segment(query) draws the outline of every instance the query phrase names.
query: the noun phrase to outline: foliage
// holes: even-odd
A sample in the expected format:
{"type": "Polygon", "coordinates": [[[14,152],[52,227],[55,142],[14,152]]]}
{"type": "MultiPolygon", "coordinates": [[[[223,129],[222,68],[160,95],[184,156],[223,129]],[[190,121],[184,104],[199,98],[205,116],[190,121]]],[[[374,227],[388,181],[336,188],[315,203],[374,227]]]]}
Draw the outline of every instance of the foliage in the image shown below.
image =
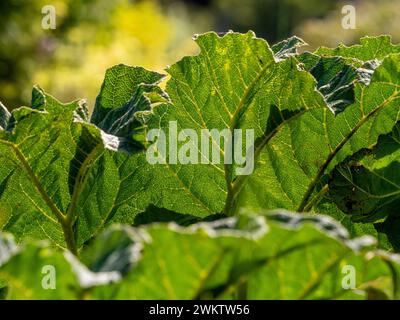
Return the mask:
{"type": "MultiPolygon", "coordinates": [[[[91,118],[83,100],[63,104],[38,87],[33,88],[31,105],[9,112],[1,106],[0,154],[3,164],[0,170],[0,228],[15,237],[3,236],[0,248],[1,275],[8,283],[7,296],[17,298],[184,298],[371,298],[375,296],[397,299],[399,256],[380,249],[395,251],[399,246],[396,230],[384,224],[398,216],[399,198],[398,166],[399,162],[400,80],[400,46],[391,44],[388,36],[363,38],[360,45],[330,49],[322,47],[313,53],[297,53],[296,49],[305,44],[300,38],[293,37],[271,47],[251,32],[220,35],[212,32],[195,37],[201,52],[196,56],[187,56],[167,69],[169,77],[164,90],[163,75],[142,68],[117,65],[107,71],[91,118]],[[178,129],[190,129],[201,137],[201,129],[254,129],[254,173],[240,176],[238,164],[174,163],[172,153],[165,154],[165,163],[151,164],[146,157],[150,141],[145,137],[153,129],[169,132],[171,121],[177,121],[178,129]],[[33,269],[38,275],[43,265],[53,265],[63,275],[57,291],[43,291],[40,281],[31,275],[33,269]],[[358,276],[355,290],[343,290],[341,279],[342,268],[347,265],[355,266],[358,276]],[[138,226],[141,222],[168,221],[175,223],[138,226]],[[325,215],[329,215],[341,221],[342,227],[325,215]],[[293,215],[279,209],[301,212],[293,215]]],[[[249,148],[234,138],[233,148],[245,153],[249,148]]],[[[166,147],[179,149],[193,142],[186,139],[166,147]]],[[[205,155],[197,147],[196,156],[200,160],[205,155]]],[[[222,142],[219,150],[222,156],[226,150],[222,142]]],[[[219,145],[215,137],[211,137],[212,143],[219,145]]]]}
{"type": "Polygon", "coordinates": [[[16,299],[75,299],[79,298],[104,299],[200,299],[208,298],[229,299],[237,298],[260,299],[326,299],[330,298],[365,299],[378,291],[385,297],[398,298],[398,274],[400,270],[399,257],[369,250],[372,238],[348,239],[346,231],[331,220],[323,217],[300,216],[284,212],[276,212],[268,216],[241,216],[210,223],[196,224],[188,228],[181,228],[174,224],[149,226],[136,229],[129,227],[113,227],[101,235],[81,252],[81,263],[68,252],[62,253],[44,245],[31,243],[18,250],[7,238],[0,240],[8,244],[1,254],[10,256],[7,264],[1,269],[0,274],[10,281],[9,297],[16,299]],[[43,290],[40,277],[32,277],[32,273],[40,276],[43,266],[53,265],[58,273],[56,290],[43,290]],[[342,286],[342,267],[351,265],[360,270],[357,276],[357,290],[345,290],[342,286]]]}

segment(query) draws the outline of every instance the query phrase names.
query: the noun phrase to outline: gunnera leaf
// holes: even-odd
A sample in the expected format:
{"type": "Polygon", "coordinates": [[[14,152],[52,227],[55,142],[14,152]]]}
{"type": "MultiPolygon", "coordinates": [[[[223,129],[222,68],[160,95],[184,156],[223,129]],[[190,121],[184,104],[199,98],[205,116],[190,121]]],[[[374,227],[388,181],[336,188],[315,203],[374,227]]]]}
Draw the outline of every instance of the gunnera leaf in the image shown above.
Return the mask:
{"type": "Polygon", "coordinates": [[[327,191],[326,182],[326,175],[333,170],[336,165],[362,149],[371,147],[377,143],[379,136],[391,132],[398,120],[400,104],[398,86],[400,59],[400,55],[392,55],[384,59],[382,63],[375,71],[368,86],[360,82],[355,85],[355,102],[349,106],[342,112],[335,115],[324,105],[311,110],[294,119],[289,119],[282,124],[273,136],[267,136],[256,148],[256,154],[258,158],[254,174],[237,180],[236,193],[240,206],[255,208],[284,208],[301,211],[307,211],[311,209],[317,200],[327,191]]]}
{"type": "Polygon", "coordinates": [[[72,257],[69,252],[62,253],[43,244],[28,244],[15,253],[0,267],[0,275],[6,279],[9,287],[7,298],[34,299],[76,298],[97,299],[182,299],[207,298],[230,299],[234,298],[265,299],[336,299],[341,298],[360,299],[373,298],[373,293],[383,294],[388,298],[398,298],[399,256],[376,251],[373,247],[374,240],[369,237],[350,239],[346,230],[328,217],[295,214],[283,211],[276,211],[262,215],[248,214],[207,223],[201,223],[185,228],[172,224],[155,224],[139,228],[123,227],[113,227],[82,250],[82,262],[72,257]],[[57,267],[57,290],[43,290],[41,269],[44,265],[57,267]],[[343,283],[343,269],[348,274],[350,265],[356,276],[350,289],[343,283]]]}
{"type": "Polygon", "coordinates": [[[396,54],[400,53],[400,45],[394,45],[391,41],[391,37],[387,35],[384,35],[376,37],[369,37],[367,36],[360,39],[360,44],[358,44],[348,47],[342,44],[335,48],[321,47],[315,51],[315,54],[322,56],[340,56],[346,58],[356,59],[364,62],[376,59],[383,60],[387,56],[391,54],[396,54]]]}
{"type": "Polygon", "coordinates": [[[389,134],[380,138],[378,144],[371,150],[363,150],[347,161],[342,163],[336,167],[331,178],[329,195],[335,202],[341,210],[353,216],[354,219],[358,219],[364,221],[376,222],[390,215],[397,216],[400,214],[399,210],[400,206],[400,128],[398,124],[393,131],[389,134]]]}
{"type": "Polygon", "coordinates": [[[303,211],[312,209],[315,197],[325,190],[326,177],[337,164],[362,149],[376,144],[378,137],[391,131],[398,118],[398,55],[387,56],[373,74],[370,83],[359,81],[354,84],[354,101],[336,116],[329,107],[326,98],[332,90],[332,101],[348,104],[349,100],[343,98],[354,71],[345,64],[339,65],[349,73],[339,71],[320,77],[307,72],[296,54],[296,47],[303,42],[294,37],[271,49],[266,41],[256,37],[252,32],[241,34],[231,32],[221,36],[210,32],[195,38],[200,48],[200,55],[184,58],[167,70],[170,76],[164,92],[158,85],[163,76],[142,68],[117,65],[107,72],[90,123],[85,103],[80,100],[64,105],[38,88],[34,88],[31,106],[14,110],[8,118],[7,130],[0,131],[0,155],[5,162],[0,171],[0,229],[14,233],[18,241],[28,237],[51,240],[54,244],[77,253],[82,246],[107,226],[116,223],[134,224],[138,214],[143,214],[151,205],[172,212],[202,218],[218,213],[233,215],[241,207],[274,209],[278,207],[303,211]],[[229,135],[239,130],[239,135],[226,141],[223,131],[229,135]],[[162,132],[168,139],[163,146],[159,137],[162,132]],[[200,137],[205,137],[205,150],[199,144],[200,137]],[[327,80],[331,89],[322,92],[327,80]],[[240,159],[232,161],[230,150],[240,159]]]}

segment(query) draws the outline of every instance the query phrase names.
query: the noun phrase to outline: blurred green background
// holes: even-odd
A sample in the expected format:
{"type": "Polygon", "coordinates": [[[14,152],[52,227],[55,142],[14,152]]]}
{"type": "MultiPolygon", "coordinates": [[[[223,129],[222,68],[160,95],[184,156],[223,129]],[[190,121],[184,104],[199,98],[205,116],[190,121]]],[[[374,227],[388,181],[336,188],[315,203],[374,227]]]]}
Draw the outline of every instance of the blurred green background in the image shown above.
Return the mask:
{"type": "Polygon", "coordinates": [[[356,43],[362,35],[392,34],[394,43],[400,41],[400,0],[372,0],[352,1],[318,0],[196,0],[189,1],[173,0],[40,0],[1,0],[0,5],[0,101],[10,108],[29,104],[31,88],[36,83],[62,101],[80,98],[87,98],[89,106],[93,106],[106,69],[114,64],[123,63],[131,65],[139,65],[162,72],[166,66],[189,54],[195,54],[197,49],[191,38],[194,34],[212,30],[220,32],[231,30],[245,32],[250,29],[273,43],[294,34],[299,36],[309,43],[309,51],[320,45],[335,46],[341,42],[348,44],[356,43]],[[353,4],[357,11],[356,30],[346,30],[341,27],[343,5],[353,4]],[[56,30],[43,30],[40,24],[44,15],[41,11],[44,5],[54,5],[57,15],[56,30]]]}

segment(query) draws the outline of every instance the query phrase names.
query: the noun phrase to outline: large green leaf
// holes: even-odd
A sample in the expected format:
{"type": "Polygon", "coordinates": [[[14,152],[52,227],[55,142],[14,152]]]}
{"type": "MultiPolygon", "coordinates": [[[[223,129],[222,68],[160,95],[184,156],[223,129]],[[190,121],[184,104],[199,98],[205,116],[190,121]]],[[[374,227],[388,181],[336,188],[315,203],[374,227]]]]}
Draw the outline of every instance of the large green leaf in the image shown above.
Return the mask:
{"type": "MultiPolygon", "coordinates": [[[[321,57],[309,54],[307,60],[296,55],[296,48],[304,43],[295,36],[271,48],[264,40],[255,37],[253,33],[241,34],[231,32],[221,37],[212,32],[196,37],[200,50],[199,55],[182,59],[167,70],[170,75],[165,92],[157,86],[164,76],[138,67],[119,65],[108,70],[90,122],[84,102],[61,103],[38,88],[33,91],[32,106],[15,110],[11,115],[4,111],[1,119],[8,129],[0,131],[0,155],[6,164],[0,168],[0,228],[13,233],[18,241],[27,237],[52,240],[56,245],[76,252],[104,227],[117,222],[129,224],[137,223],[137,216],[171,213],[176,217],[184,213],[198,219],[222,212],[231,216],[241,207],[275,209],[310,210],[326,190],[327,176],[336,165],[361,149],[375,145],[379,136],[390,132],[398,119],[398,101],[399,55],[388,56],[377,69],[370,68],[364,78],[355,63],[339,58],[321,57]],[[250,155],[240,163],[224,163],[224,158],[229,152],[229,143],[211,133],[212,128],[220,133],[224,130],[231,134],[238,129],[242,130],[242,139],[246,136],[245,130],[254,130],[255,143],[244,144],[235,136],[232,151],[250,155]],[[159,164],[152,164],[147,156],[154,146],[152,138],[146,139],[148,133],[161,130],[172,137],[175,129],[191,130],[176,141],[167,141],[165,154],[157,141],[159,164]],[[240,171],[246,166],[251,169],[251,148],[255,148],[256,170],[250,176],[240,171]],[[216,147],[220,162],[209,164],[210,147],[216,147]],[[207,156],[197,140],[204,136],[204,130],[208,130],[204,138],[209,140],[207,156]],[[188,152],[195,157],[186,158],[187,163],[175,163],[175,152],[187,157],[188,152]]],[[[358,65],[366,67],[362,60],[358,65]]]]}
{"type": "MultiPolygon", "coordinates": [[[[120,168],[120,176],[117,169],[118,164],[112,156],[127,159],[131,158],[125,151],[124,138],[107,134],[95,126],[87,122],[87,112],[82,100],[64,105],[37,87],[33,91],[32,108],[23,107],[13,111],[8,130],[0,132],[0,156],[2,160],[0,171],[0,228],[13,233],[18,240],[29,237],[52,240],[58,246],[68,248],[74,252],[86,241],[113,219],[120,221],[118,216],[109,216],[117,194],[124,178],[133,171],[126,168],[120,168]]],[[[129,224],[137,212],[133,211],[120,219],[129,224]]],[[[125,189],[131,195],[138,191],[134,188],[125,189]]],[[[145,210],[145,204],[140,210],[145,210]]]]}
{"type": "Polygon", "coordinates": [[[23,107],[14,111],[12,115],[12,131],[0,132],[0,156],[2,160],[2,165],[0,169],[0,206],[1,210],[0,223],[0,228],[13,232],[18,239],[24,237],[51,238],[57,245],[64,246],[73,239],[64,239],[63,230],[66,236],[71,234],[71,230],[67,230],[64,213],[66,213],[72,198],[74,189],[72,187],[76,184],[86,159],[91,157],[91,151],[96,149],[97,145],[103,147],[102,141],[99,130],[94,127],[72,120],[79,115],[75,111],[83,108],[82,101],[64,105],[60,103],[50,96],[45,94],[40,89],[34,88],[32,108],[23,107]]]}
{"type": "Polygon", "coordinates": [[[115,227],[107,231],[82,251],[82,263],[68,253],[61,254],[41,244],[37,245],[31,244],[20,248],[18,252],[13,251],[0,269],[0,273],[8,282],[8,298],[51,298],[176,299],[210,298],[301,299],[373,298],[372,293],[379,292],[386,297],[398,298],[397,286],[400,267],[397,256],[384,254],[371,248],[373,241],[368,237],[349,240],[346,230],[327,217],[308,216],[282,212],[277,212],[264,216],[243,216],[194,225],[185,229],[174,224],[159,224],[137,229],[128,227],[115,227]],[[43,289],[43,266],[53,266],[57,269],[56,290],[43,289]],[[354,288],[342,286],[349,281],[345,278],[350,269],[354,272],[354,288]]]}
{"type": "Polygon", "coordinates": [[[330,182],[330,190],[329,194],[338,206],[345,212],[352,215],[355,219],[375,221],[385,218],[389,215],[399,216],[400,200],[400,128],[398,124],[395,129],[391,134],[381,137],[377,146],[371,150],[363,150],[346,162],[340,164],[335,170],[330,182]]]}
{"type": "Polygon", "coordinates": [[[363,148],[370,148],[377,143],[379,136],[390,132],[400,117],[400,93],[398,89],[400,76],[400,55],[395,55],[385,58],[381,66],[376,69],[368,86],[360,82],[355,85],[355,102],[340,113],[335,115],[324,106],[306,112],[298,117],[284,121],[274,136],[268,135],[256,149],[256,154],[259,156],[255,173],[248,177],[236,180],[236,195],[239,206],[254,208],[266,208],[271,209],[280,207],[292,210],[305,211],[310,210],[321,198],[328,189],[326,183],[326,176],[336,165],[363,148]]]}
{"type": "MultiPolygon", "coordinates": [[[[244,35],[233,33],[220,37],[213,32],[198,37],[196,41],[202,50],[198,56],[185,58],[168,69],[171,78],[167,84],[167,92],[171,100],[171,104],[162,104],[153,109],[153,113],[148,122],[148,129],[161,129],[168,134],[172,129],[169,122],[177,120],[177,129],[191,129],[200,137],[203,129],[228,130],[231,134],[235,130],[254,130],[254,136],[256,140],[274,136],[276,132],[283,122],[296,118],[309,110],[327,107],[321,94],[315,90],[315,80],[308,72],[299,69],[297,60],[292,57],[284,60],[276,58],[264,40],[256,38],[250,33],[244,35]]],[[[173,159],[167,153],[166,166],[154,165],[165,171],[169,171],[177,176],[198,205],[197,211],[201,210],[209,213],[222,211],[225,205],[226,214],[230,211],[234,185],[234,181],[239,173],[237,164],[223,164],[224,155],[228,152],[223,141],[213,138],[212,145],[219,145],[221,152],[220,164],[171,164],[173,159]]],[[[233,151],[241,150],[244,155],[251,145],[241,144],[236,138],[233,142],[233,151]]],[[[195,150],[198,161],[204,160],[205,156],[199,147],[195,150]]],[[[178,141],[173,147],[179,150],[188,141],[178,141]]],[[[169,206],[168,209],[179,211],[176,207],[169,206]]]]}
{"type": "Polygon", "coordinates": [[[317,205],[316,210],[327,213],[341,222],[350,232],[354,236],[365,234],[371,234],[378,238],[380,247],[389,250],[400,251],[400,240],[398,232],[399,222],[399,184],[398,169],[400,144],[399,133],[399,123],[390,134],[380,137],[378,144],[371,149],[364,149],[349,158],[336,166],[329,179],[329,191],[321,202],[317,205]]]}
{"type": "MultiPolygon", "coordinates": [[[[317,87],[321,93],[315,90],[316,82],[307,72],[301,71],[293,52],[284,48],[285,43],[275,48],[277,57],[271,55],[266,43],[250,34],[242,35],[231,33],[221,37],[211,33],[196,38],[201,50],[198,56],[185,58],[169,69],[171,77],[167,85],[167,92],[171,100],[171,104],[163,104],[153,109],[153,116],[149,117],[148,129],[156,128],[169,132],[170,121],[178,120],[178,129],[189,128],[200,134],[200,130],[205,128],[228,129],[255,129],[255,155],[258,159],[256,172],[252,175],[236,177],[235,165],[216,166],[168,164],[165,169],[177,172],[185,184],[190,183],[190,192],[212,211],[221,211],[221,202],[225,198],[225,214],[232,214],[240,206],[271,209],[279,207],[302,210],[311,209],[313,193],[322,187],[321,183],[336,164],[361,149],[375,144],[380,135],[390,132],[397,120],[399,106],[397,84],[399,56],[387,57],[381,67],[374,71],[375,65],[368,67],[360,62],[361,70],[349,65],[342,59],[323,58],[313,67],[312,74],[318,81],[317,87]],[[220,186],[216,189],[209,188],[204,192],[204,185],[210,186],[214,183],[220,186]],[[336,110],[333,106],[343,112],[335,116],[328,108],[336,110]],[[280,46],[289,53],[280,56],[280,46]],[[226,197],[220,191],[226,189],[226,197]],[[253,74],[248,81],[245,76],[253,74]],[[233,67],[238,71],[232,74],[233,67]]],[[[294,48],[298,45],[299,40],[285,42],[292,43],[294,48]]],[[[244,148],[234,141],[234,148],[244,148]]],[[[183,144],[178,142],[176,147],[178,151],[183,144]]],[[[180,211],[175,206],[167,209],[180,211]]],[[[167,164],[171,160],[167,154],[167,164]]]]}
{"type": "MultiPolygon", "coordinates": [[[[230,134],[236,129],[253,129],[255,139],[273,132],[282,121],[281,117],[292,118],[308,109],[325,106],[322,96],[314,90],[315,80],[306,72],[298,69],[297,62],[293,57],[282,61],[283,57],[292,56],[300,40],[289,41],[282,46],[282,50],[289,52],[278,59],[264,40],[256,38],[252,32],[245,34],[229,33],[221,37],[214,33],[208,33],[197,37],[196,41],[201,50],[198,56],[185,58],[167,70],[171,77],[165,89],[171,101],[154,104],[148,99],[146,108],[141,107],[135,114],[135,119],[141,119],[146,132],[153,130],[162,130],[168,136],[173,134],[175,123],[177,132],[183,129],[192,130],[200,139],[203,130],[229,130],[230,134]]],[[[210,145],[216,147],[221,159],[218,163],[205,163],[207,158],[199,146],[194,140],[189,141],[195,144],[195,158],[201,163],[175,163],[170,151],[176,151],[188,145],[188,139],[181,141],[167,141],[167,154],[161,154],[161,164],[150,165],[143,154],[137,153],[135,167],[129,165],[130,179],[124,189],[146,190],[140,193],[141,205],[149,203],[180,213],[204,216],[223,211],[227,194],[231,193],[232,183],[237,174],[238,165],[224,165],[224,155],[230,151],[225,148],[224,140],[208,134],[210,145]],[[147,184],[141,185],[143,178],[147,184]],[[135,186],[128,186],[134,182],[135,186]]],[[[119,102],[111,107],[103,109],[98,102],[97,106],[105,118],[115,119],[110,114],[126,108],[132,99],[132,92],[119,81],[125,77],[128,69],[117,67],[108,72],[99,99],[119,102]],[[130,91],[121,94],[122,87],[130,91]],[[113,88],[118,88],[118,94],[113,92],[113,88]],[[126,97],[121,101],[120,96],[126,97]]],[[[234,140],[232,149],[240,149],[244,155],[249,147],[234,140]]],[[[126,205],[134,208],[131,200],[126,205]]],[[[94,118],[95,123],[101,123],[94,118]]]]}
{"type": "Polygon", "coordinates": [[[112,283],[120,280],[124,271],[135,261],[137,250],[125,233],[115,230],[110,238],[106,233],[102,238],[108,242],[100,240],[87,250],[85,261],[89,267],[80,262],[68,251],[62,252],[48,246],[45,242],[24,244],[18,248],[9,237],[0,234],[0,245],[7,240],[8,246],[0,246],[0,275],[6,286],[6,298],[11,299],[84,299],[87,289],[96,286],[112,283]]]}

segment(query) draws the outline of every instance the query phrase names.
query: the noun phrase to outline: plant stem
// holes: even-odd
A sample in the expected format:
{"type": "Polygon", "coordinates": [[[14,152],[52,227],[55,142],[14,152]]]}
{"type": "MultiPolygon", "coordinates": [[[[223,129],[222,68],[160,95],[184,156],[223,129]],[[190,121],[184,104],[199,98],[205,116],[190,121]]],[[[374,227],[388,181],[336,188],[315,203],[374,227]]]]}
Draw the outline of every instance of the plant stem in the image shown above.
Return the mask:
{"type": "Polygon", "coordinates": [[[231,186],[229,189],[228,187],[228,193],[227,198],[225,204],[224,212],[226,216],[233,216],[234,213],[233,212],[235,197],[235,196],[231,190],[232,190],[231,186]]]}
{"type": "Polygon", "coordinates": [[[232,183],[230,183],[227,179],[228,191],[227,197],[226,199],[224,211],[225,215],[229,216],[233,216],[235,214],[236,208],[236,199],[243,185],[244,179],[243,177],[248,177],[246,176],[240,176],[236,178],[236,180],[232,183]]]}
{"type": "Polygon", "coordinates": [[[67,247],[70,252],[76,256],[77,256],[78,253],[75,240],[75,236],[73,230],[72,224],[68,222],[66,222],[62,224],[62,227],[67,247]]]}
{"type": "Polygon", "coordinates": [[[327,183],[318,193],[312,200],[308,202],[304,208],[303,212],[309,212],[329,190],[329,186],[327,183]]]}

